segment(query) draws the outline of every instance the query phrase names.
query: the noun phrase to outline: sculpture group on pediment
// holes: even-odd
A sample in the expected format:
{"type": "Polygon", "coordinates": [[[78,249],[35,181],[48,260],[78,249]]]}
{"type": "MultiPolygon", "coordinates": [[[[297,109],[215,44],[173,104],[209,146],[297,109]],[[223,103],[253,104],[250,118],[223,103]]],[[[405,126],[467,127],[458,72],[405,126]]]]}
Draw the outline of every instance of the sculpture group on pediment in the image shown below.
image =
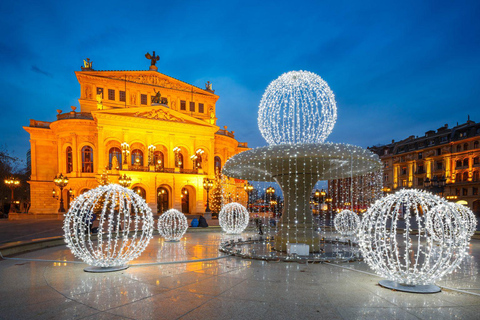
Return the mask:
{"type": "Polygon", "coordinates": [[[171,114],[160,109],[155,110],[155,109],[150,110],[152,111],[146,112],[135,112],[134,116],[143,118],[161,120],[184,122],[184,119],[171,115],[171,114]]]}

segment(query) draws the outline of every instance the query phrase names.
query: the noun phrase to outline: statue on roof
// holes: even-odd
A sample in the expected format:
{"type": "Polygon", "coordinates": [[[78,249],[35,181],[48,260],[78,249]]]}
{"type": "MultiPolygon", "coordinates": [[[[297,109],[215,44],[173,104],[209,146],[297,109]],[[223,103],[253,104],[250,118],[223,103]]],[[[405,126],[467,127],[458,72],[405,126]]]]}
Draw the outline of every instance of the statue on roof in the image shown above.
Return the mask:
{"type": "Polygon", "coordinates": [[[157,71],[158,69],[155,64],[156,64],[156,62],[160,60],[159,55],[155,56],[155,52],[154,50],[152,55],[151,55],[147,52],[145,55],[146,58],[150,60],[151,60],[151,65],[149,69],[150,70],[157,71]]]}
{"type": "Polygon", "coordinates": [[[84,65],[85,66],[81,67],[82,71],[93,71],[93,61],[92,63],[88,57],[86,60],[83,60],[84,64],[84,65]]]}
{"type": "Polygon", "coordinates": [[[206,89],[204,90],[214,93],[215,91],[214,89],[213,91],[212,83],[209,81],[207,81],[206,85],[205,83],[206,89]]]}

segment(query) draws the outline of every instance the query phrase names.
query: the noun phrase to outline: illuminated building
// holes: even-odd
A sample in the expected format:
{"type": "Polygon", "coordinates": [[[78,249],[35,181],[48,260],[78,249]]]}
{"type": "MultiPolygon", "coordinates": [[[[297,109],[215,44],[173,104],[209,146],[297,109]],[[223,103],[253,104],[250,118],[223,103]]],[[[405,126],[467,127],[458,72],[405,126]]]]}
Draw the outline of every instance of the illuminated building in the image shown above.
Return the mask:
{"type": "MultiPolygon", "coordinates": [[[[62,172],[69,180],[68,188],[63,191],[67,208],[73,197],[96,187],[101,174],[107,169],[109,181],[115,183],[124,175],[132,179],[130,187],[144,198],[155,213],[174,208],[186,213],[201,213],[205,212],[206,192],[203,187],[204,178],[215,179],[215,169],[220,169],[229,157],[248,149],[247,144],[236,141],[233,131],[228,131],[226,126],[222,130],[217,126],[216,105],[218,98],[209,82],[202,89],[158,72],[154,62],[147,71],[97,71],[92,68],[92,63],[87,59],[82,70],[75,73],[80,86],[80,113],[73,106],[71,111],[64,112],[57,110],[57,120],[53,122],[30,120],[30,125],[23,128],[30,134],[31,154],[31,212],[45,217],[59,210],[59,202],[51,191],[56,189],[52,178],[62,172]]],[[[233,179],[230,186],[236,188],[233,179]]]]}

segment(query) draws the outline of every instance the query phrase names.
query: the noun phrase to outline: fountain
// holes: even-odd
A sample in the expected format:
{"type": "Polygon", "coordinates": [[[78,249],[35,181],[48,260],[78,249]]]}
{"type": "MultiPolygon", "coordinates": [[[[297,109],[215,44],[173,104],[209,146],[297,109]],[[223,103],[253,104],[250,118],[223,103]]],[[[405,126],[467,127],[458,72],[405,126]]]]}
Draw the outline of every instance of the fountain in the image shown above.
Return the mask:
{"type": "MultiPolygon", "coordinates": [[[[317,75],[307,71],[293,71],[284,74],[270,84],[264,94],[259,107],[258,124],[262,134],[269,146],[249,150],[236,155],[227,161],[222,171],[225,176],[243,180],[278,183],[283,193],[284,201],[284,209],[278,224],[275,228],[274,241],[268,242],[276,253],[281,255],[288,251],[288,256],[297,255],[296,250],[300,248],[304,253],[306,248],[310,259],[316,260],[354,258],[354,254],[346,252],[346,245],[351,248],[351,242],[339,242],[334,229],[325,224],[321,226],[312,214],[311,201],[312,190],[319,181],[327,181],[330,199],[329,203],[322,214],[324,218],[347,208],[359,215],[381,194],[382,182],[381,178],[382,166],[378,156],[367,150],[353,145],[324,142],[333,129],[337,116],[335,98],[327,83],[317,75]]],[[[262,256],[271,256],[270,253],[263,252],[262,256]]]]}

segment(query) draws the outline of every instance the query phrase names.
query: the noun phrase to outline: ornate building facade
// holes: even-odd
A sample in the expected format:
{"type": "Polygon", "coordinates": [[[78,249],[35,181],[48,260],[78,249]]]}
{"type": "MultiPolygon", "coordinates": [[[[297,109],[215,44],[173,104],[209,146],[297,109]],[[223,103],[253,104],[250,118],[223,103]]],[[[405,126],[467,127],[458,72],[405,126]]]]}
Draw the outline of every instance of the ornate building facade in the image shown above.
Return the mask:
{"type": "MultiPolygon", "coordinates": [[[[116,182],[125,175],[131,178],[131,188],[144,197],[154,213],[160,213],[169,208],[176,208],[185,213],[204,213],[207,196],[203,186],[204,178],[215,179],[215,174],[229,157],[248,149],[247,144],[236,141],[233,131],[217,127],[216,104],[218,97],[209,82],[204,89],[189,84],[158,72],[153,59],[149,71],[95,71],[90,61],[85,61],[85,67],[75,73],[80,86],[80,113],[73,106],[70,112],[57,111],[57,120],[53,122],[30,120],[30,125],[23,128],[30,134],[31,154],[31,212],[38,215],[48,215],[59,211],[58,189],[52,179],[61,172],[70,179],[63,193],[66,208],[75,196],[98,186],[101,175],[108,174],[109,182],[116,182]]],[[[237,188],[232,180],[231,187],[237,188]]]]}
{"type": "Polygon", "coordinates": [[[447,124],[436,130],[427,131],[423,137],[411,136],[401,141],[369,148],[378,154],[384,164],[384,191],[389,192],[402,188],[412,188],[429,189],[444,196],[448,199],[469,206],[476,214],[480,214],[480,123],[469,120],[465,123],[449,129],[447,124]]]}

